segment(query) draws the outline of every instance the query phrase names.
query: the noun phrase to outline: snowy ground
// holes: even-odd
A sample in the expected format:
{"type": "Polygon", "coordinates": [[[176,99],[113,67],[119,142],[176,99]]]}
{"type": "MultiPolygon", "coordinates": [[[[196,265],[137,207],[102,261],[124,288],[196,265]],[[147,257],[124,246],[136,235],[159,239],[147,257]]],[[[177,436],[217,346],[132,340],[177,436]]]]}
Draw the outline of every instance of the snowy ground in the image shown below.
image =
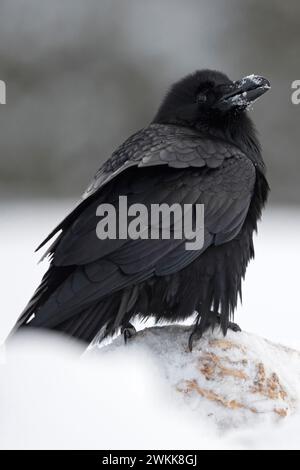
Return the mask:
{"type": "MultiPolygon", "coordinates": [[[[117,352],[102,359],[86,359],[78,364],[76,358],[76,347],[71,343],[66,345],[47,337],[42,338],[31,341],[27,340],[16,350],[8,355],[8,360],[0,370],[0,448],[77,448],[270,448],[300,448],[300,417],[297,413],[284,424],[277,427],[266,421],[263,426],[250,429],[244,428],[222,435],[209,423],[204,420],[199,422],[194,415],[172,399],[158,369],[146,352],[138,357],[129,353],[125,356],[117,352]]],[[[300,324],[299,303],[295,296],[298,291],[300,256],[299,244],[300,226],[300,211],[267,209],[256,242],[256,260],[250,265],[244,287],[244,301],[237,311],[236,320],[243,329],[300,350],[299,328],[300,324]]],[[[1,205],[1,229],[0,233],[1,261],[0,275],[1,293],[0,344],[4,340],[46,268],[46,264],[36,265],[40,255],[33,255],[33,251],[39,242],[72,206],[72,200],[60,204],[42,200],[38,205],[25,201],[18,204],[1,205]]]]}
{"type": "Polygon", "coordinates": [[[108,355],[120,352],[124,358],[128,353],[137,356],[145,354],[154,361],[162,377],[169,386],[170,390],[177,399],[183,401],[188,409],[193,411],[198,420],[213,422],[220,431],[253,427],[257,424],[265,424],[266,419],[275,426],[284,421],[300,409],[300,352],[285,347],[249,333],[229,331],[225,339],[220,331],[207,331],[200,340],[194,341],[192,352],[187,346],[191,327],[183,325],[166,325],[147,328],[140,331],[125,345],[121,335],[104,348],[101,344],[92,345],[86,353],[86,357],[108,355]]]}

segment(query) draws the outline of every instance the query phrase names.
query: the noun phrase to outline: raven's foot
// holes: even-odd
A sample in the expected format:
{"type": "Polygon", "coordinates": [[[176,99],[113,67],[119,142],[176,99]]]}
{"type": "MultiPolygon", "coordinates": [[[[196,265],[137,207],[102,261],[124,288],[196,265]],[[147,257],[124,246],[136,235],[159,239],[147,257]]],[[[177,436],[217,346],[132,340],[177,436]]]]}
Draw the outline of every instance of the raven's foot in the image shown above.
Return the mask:
{"type": "Polygon", "coordinates": [[[200,340],[203,334],[203,333],[198,327],[194,327],[191,334],[190,334],[188,342],[188,347],[190,352],[192,352],[193,348],[193,343],[196,341],[200,340]]]}
{"type": "Polygon", "coordinates": [[[192,352],[193,348],[193,345],[194,341],[200,340],[203,334],[204,330],[203,325],[201,321],[201,317],[202,316],[198,315],[196,321],[196,322],[193,327],[192,331],[189,337],[188,344],[189,351],[192,352]]]}
{"type": "MultiPolygon", "coordinates": [[[[197,319],[197,320],[190,335],[188,343],[189,350],[192,351],[194,341],[196,341],[200,340],[203,335],[204,332],[210,328],[214,329],[215,325],[215,323],[211,323],[209,319],[207,321],[205,325],[202,324],[200,315],[197,319]]],[[[239,325],[233,322],[229,322],[228,325],[227,329],[229,329],[233,331],[234,332],[240,332],[242,331],[239,325]]],[[[221,316],[217,314],[216,320],[216,324],[221,327],[221,316]]]]}
{"type": "Polygon", "coordinates": [[[233,322],[229,322],[228,327],[228,329],[232,330],[234,332],[241,332],[242,330],[238,324],[233,322]]]}
{"type": "MultiPolygon", "coordinates": [[[[242,331],[239,325],[233,322],[229,322],[227,326],[227,330],[231,330],[234,332],[240,332],[242,331]]],[[[215,321],[216,325],[221,327],[221,315],[218,314],[215,321]]],[[[208,322],[207,329],[210,327],[214,328],[215,325],[210,323],[208,319],[208,322]]],[[[212,314],[214,313],[212,312],[211,312],[212,314]]]]}
{"type": "Polygon", "coordinates": [[[133,337],[136,333],[136,329],[135,328],[131,323],[127,323],[126,325],[122,326],[121,331],[124,337],[124,339],[125,345],[129,339],[133,337]]]}
{"type": "MultiPolygon", "coordinates": [[[[227,330],[232,330],[234,332],[240,332],[242,331],[239,325],[233,322],[229,322],[227,326],[227,330]]],[[[219,315],[217,315],[216,320],[216,324],[221,327],[221,316],[219,315]]],[[[214,325],[209,324],[207,330],[211,325],[213,329],[214,327],[214,325]]]]}

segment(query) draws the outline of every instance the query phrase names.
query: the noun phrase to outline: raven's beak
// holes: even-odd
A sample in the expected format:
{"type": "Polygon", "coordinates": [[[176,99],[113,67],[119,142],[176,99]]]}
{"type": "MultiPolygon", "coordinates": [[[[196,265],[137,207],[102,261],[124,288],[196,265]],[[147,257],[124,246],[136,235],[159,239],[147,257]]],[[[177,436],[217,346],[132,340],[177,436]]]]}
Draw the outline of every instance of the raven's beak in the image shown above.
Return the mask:
{"type": "Polygon", "coordinates": [[[222,109],[226,109],[234,107],[243,108],[247,107],[271,88],[270,83],[266,78],[259,76],[254,75],[250,75],[240,80],[235,82],[227,89],[218,102],[218,107],[222,109]]]}

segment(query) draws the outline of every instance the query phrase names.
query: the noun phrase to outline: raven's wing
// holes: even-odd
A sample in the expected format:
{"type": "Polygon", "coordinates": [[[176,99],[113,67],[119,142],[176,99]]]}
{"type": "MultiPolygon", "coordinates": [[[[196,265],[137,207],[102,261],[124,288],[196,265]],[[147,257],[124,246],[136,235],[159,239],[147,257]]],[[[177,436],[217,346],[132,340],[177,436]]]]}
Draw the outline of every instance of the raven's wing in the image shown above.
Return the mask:
{"type": "Polygon", "coordinates": [[[137,171],[124,173],[121,180],[128,180],[128,203],[142,200],[147,204],[158,199],[170,204],[175,201],[188,204],[204,204],[205,220],[204,219],[205,237],[203,249],[190,251],[185,248],[186,239],[174,240],[108,240],[103,242],[96,238],[96,229],[95,202],[82,212],[71,228],[68,229],[55,250],[52,263],[56,268],[76,266],[69,276],[60,284],[41,307],[32,321],[33,326],[53,327],[79,314],[92,304],[123,289],[140,283],[154,276],[161,276],[180,271],[198,257],[209,245],[224,243],[233,238],[241,229],[249,208],[255,179],[255,169],[250,161],[241,157],[232,157],[215,170],[189,169],[182,171],[167,168],[161,174],[150,169],[144,170],[145,176],[141,189],[140,182],[136,180],[137,171]]]}
{"type": "MultiPolygon", "coordinates": [[[[96,173],[76,207],[43,241],[38,247],[36,251],[46,244],[55,234],[67,227],[73,222],[84,208],[88,206],[92,198],[109,183],[122,173],[132,167],[167,166],[171,168],[186,168],[190,167],[199,168],[205,167],[210,168],[218,168],[224,161],[232,156],[240,156],[246,158],[239,148],[227,142],[212,140],[208,138],[200,138],[198,133],[190,129],[167,125],[152,124],[147,128],[143,129],[127,139],[111,156],[96,173]]],[[[46,255],[53,250],[51,246],[46,255]]],[[[104,199],[104,195],[99,198],[104,199]]]]}
{"type": "Polygon", "coordinates": [[[199,134],[192,130],[175,126],[152,124],[147,128],[133,135],[119,147],[98,171],[83,195],[83,199],[87,198],[114,178],[120,173],[133,166],[143,167],[148,166],[166,165],[173,168],[202,167],[206,166],[210,168],[214,168],[220,166],[224,160],[234,154],[243,154],[237,147],[222,141],[214,141],[208,138],[199,138],[199,134]]]}

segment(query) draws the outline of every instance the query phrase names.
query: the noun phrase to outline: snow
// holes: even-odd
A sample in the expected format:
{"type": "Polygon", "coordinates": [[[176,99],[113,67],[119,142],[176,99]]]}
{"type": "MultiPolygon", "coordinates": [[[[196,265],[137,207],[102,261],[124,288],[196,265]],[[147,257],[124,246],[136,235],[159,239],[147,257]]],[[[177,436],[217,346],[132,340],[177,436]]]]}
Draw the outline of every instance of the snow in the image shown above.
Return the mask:
{"type": "Polygon", "coordinates": [[[198,414],[198,419],[202,421],[207,417],[222,430],[261,423],[268,419],[276,422],[298,410],[298,397],[300,397],[300,353],[291,349],[274,344],[257,336],[246,333],[229,332],[226,338],[219,332],[207,332],[201,340],[195,343],[191,353],[188,348],[188,340],[190,333],[190,327],[177,325],[147,328],[138,332],[125,346],[123,338],[119,337],[109,346],[95,345],[87,351],[88,355],[101,353],[106,355],[118,350],[125,356],[129,352],[138,356],[145,353],[153,359],[172,390],[179,394],[188,407],[198,414]]]}
{"type": "MultiPolygon", "coordinates": [[[[253,414],[246,410],[238,411],[239,419],[231,421],[227,409],[212,402],[203,408],[203,398],[192,394],[184,397],[173,387],[181,380],[192,380],[192,368],[198,352],[191,353],[191,360],[185,365],[183,353],[178,351],[176,346],[186,344],[186,332],[178,333],[174,330],[174,341],[159,341],[156,334],[143,345],[140,338],[125,349],[121,337],[97,354],[88,353],[79,361],[78,345],[47,335],[27,335],[22,342],[0,357],[0,448],[101,448],[105,449],[166,448],[228,449],[299,448],[300,415],[298,410],[299,392],[299,378],[298,355],[271,345],[261,337],[300,350],[299,329],[299,304],[294,296],[298,289],[300,211],[282,209],[267,209],[256,242],[256,259],[249,267],[244,285],[243,306],[239,306],[235,319],[244,330],[253,334],[238,334],[239,340],[247,350],[252,364],[256,364],[260,358],[265,365],[267,377],[275,371],[287,395],[287,401],[283,404],[280,396],[271,410],[265,397],[256,404],[263,413],[253,414]],[[288,417],[275,416],[272,410],[285,406],[288,417]],[[187,368],[181,376],[183,364],[187,368]]],[[[47,262],[36,266],[40,254],[32,255],[34,248],[74,203],[68,200],[60,204],[42,200],[38,205],[24,201],[20,204],[3,205],[0,236],[1,256],[1,297],[0,344],[4,340],[47,267],[47,262]]],[[[234,400],[238,399],[235,379],[229,376],[227,384],[215,382],[214,391],[234,400]]],[[[250,395],[243,393],[243,400],[250,406],[250,395]]],[[[255,368],[246,371],[250,378],[255,378],[255,368]]],[[[234,352],[236,360],[243,360],[238,349],[234,352]]],[[[207,348],[211,339],[208,335],[204,341],[207,348]]],[[[237,336],[227,338],[235,342],[237,336]]],[[[219,351],[223,359],[226,352],[219,351]]]]}
{"type": "Polygon", "coordinates": [[[241,81],[241,83],[242,85],[249,81],[253,83],[258,86],[259,86],[263,85],[265,89],[266,88],[270,89],[270,85],[265,82],[265,79],[262,77],[252,74],[251,75],[244,77],[241,81]]]}
{"type": "MultiPolygon", "coordinates": [[[[163,449],[214,449],[299,448],[300,414],[296,411],[299,398],[299,362],[298,353],[281,350],[256,337],[249,336],[243,333],[229,336],[229,341],[237,341],[251,349],[250,356],[263,355],[268,376],[270,372],[276,370],[288,396],[284,406],[288,406],[291,416],[285,417],[272,413],[272,408],[283,405],[277,397],[270,404],[264,396],[253,396],[251,406],[259,409],[257,414],[212,402],[193,392],[190,396],[180,391],[184,381],[191,380],[195,377],[195,360],[206,348],[196,349],[191,355],[183,350],[186,343],[187,331],[180,332],[177,327],[165,327],[165,332],[161,335],[150,329],[146,333],[139,333],[138,340],[125,347],[121,338],[100,351],[92,350],[80,358],[76,345],[48,335],[25,335],[17,347],[7,351],[6,364],[1,367],[0,382],[0,448],[7,449],[163,449]]],[[[226,381],[207,382],[205,386],[219,394],[231,394],[231,402],[238,399],[249,400],[249,393],[232,378],[228,377],[226,381]]]]}
{"type": "MultiPolygon", "coordinates": [[[[35,338],[30,334],[16,350],[8,351],[7,364],[1,372],[0,387],[0,448],[43,449],[48,448],[65,449],[104,449],[187,448],[199,446],[198,434],[202,430],[193,416],[176,403],[161,377],[156,365],[146,352],[141,351],[139,356],[129,350],[124,354],[117,351],[111,354],[92,360],[86,357],[80,361],[77,348],[70,343],[67,348],[62,341],[49,337],[35,338]]],[[[200,445],[206,448],[213,448],[217,441],[220,448],[226,447],[212,429],[205,429],[200,445]]]]}

